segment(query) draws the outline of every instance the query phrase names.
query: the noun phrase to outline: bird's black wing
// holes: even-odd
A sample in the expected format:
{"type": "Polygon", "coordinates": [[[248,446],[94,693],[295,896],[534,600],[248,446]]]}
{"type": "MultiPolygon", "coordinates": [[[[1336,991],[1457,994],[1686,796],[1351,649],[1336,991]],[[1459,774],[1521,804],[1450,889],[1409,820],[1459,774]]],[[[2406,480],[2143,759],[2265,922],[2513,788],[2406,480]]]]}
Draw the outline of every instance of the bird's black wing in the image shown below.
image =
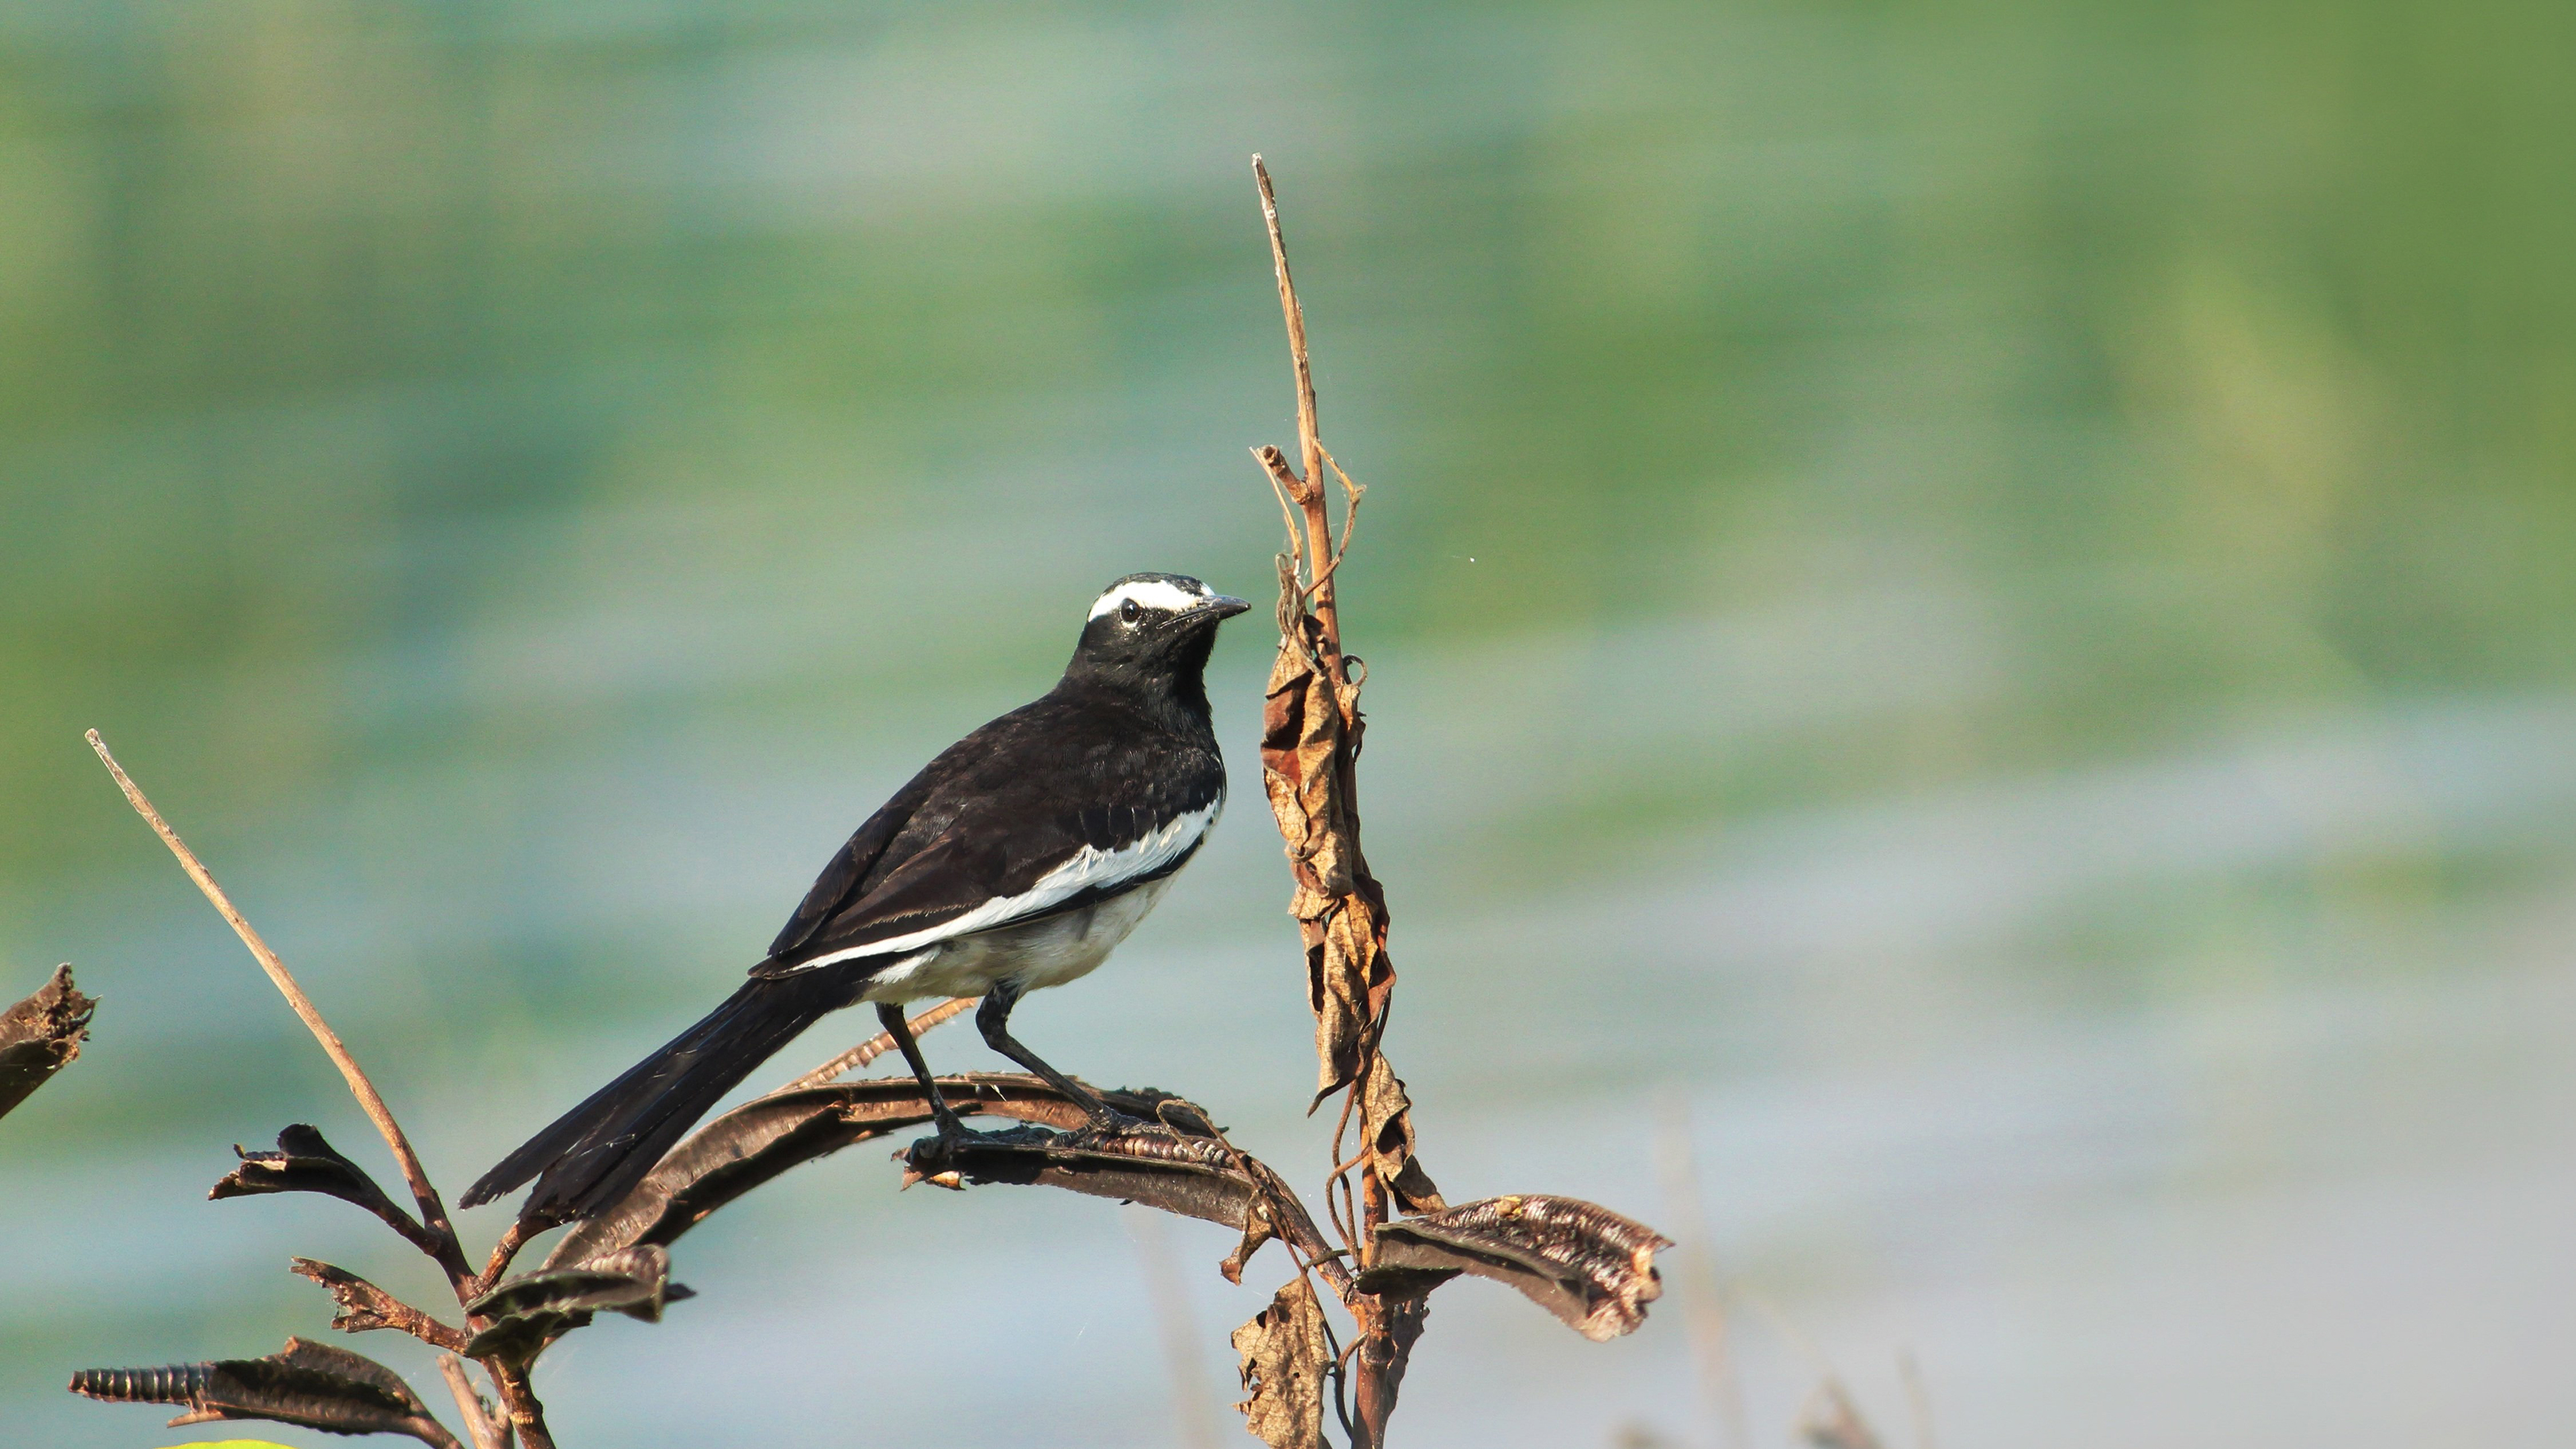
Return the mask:
{"type": "Polygon", "coordinates": [[[799,906],[768,949],[771,960],[796,954],[826,921],[863,894],[866,883],[935,783],[930,769],[926,769],[870,816],[822,870],[799,906]]]}
{"type": "Polygon", "coordinates": [[[900,952],[1100,898],[1174,871],[1194,853],[1222,800],[1223,770],[1212,753],[1124,730],[1104,730],[1102,738],[1042,702],[997,720],[944,753],[859,831],[824,871],[754,976],[781,976],[826,963],[900,952]]]}

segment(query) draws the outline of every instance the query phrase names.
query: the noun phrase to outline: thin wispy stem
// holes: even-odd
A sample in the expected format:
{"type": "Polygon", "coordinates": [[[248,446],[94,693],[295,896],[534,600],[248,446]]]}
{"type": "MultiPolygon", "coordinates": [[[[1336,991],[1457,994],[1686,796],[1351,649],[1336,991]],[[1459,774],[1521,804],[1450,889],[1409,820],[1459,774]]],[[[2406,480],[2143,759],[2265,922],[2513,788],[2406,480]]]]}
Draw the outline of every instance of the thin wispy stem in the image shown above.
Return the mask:
{"type": "Polygon", "coordinates": [[[382,1135],[420,1209],[423,1224],[441,1239],[440,1263],[459,1282],[473,1276],[458,1246],[453,1226],[413,1147],[371,1080],[280,959],[118,762],[97,730],[89,730],[85,737],[130,803],[177,858],[183,870],[235,932],[342,1075],[355,1099],[382,1135]]]}

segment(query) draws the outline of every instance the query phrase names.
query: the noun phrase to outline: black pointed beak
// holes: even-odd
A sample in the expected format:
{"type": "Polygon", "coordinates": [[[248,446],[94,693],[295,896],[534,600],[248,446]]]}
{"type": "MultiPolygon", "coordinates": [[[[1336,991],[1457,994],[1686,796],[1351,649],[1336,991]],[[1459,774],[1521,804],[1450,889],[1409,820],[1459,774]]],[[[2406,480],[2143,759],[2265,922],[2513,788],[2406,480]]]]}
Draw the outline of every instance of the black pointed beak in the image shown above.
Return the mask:
{"type": "Polygon", "coordinates": [[[1248,611],[1252,607],[1247,600],[1230,596],[1217,595],[1194,611],[1220,621],[1248,611]]]}

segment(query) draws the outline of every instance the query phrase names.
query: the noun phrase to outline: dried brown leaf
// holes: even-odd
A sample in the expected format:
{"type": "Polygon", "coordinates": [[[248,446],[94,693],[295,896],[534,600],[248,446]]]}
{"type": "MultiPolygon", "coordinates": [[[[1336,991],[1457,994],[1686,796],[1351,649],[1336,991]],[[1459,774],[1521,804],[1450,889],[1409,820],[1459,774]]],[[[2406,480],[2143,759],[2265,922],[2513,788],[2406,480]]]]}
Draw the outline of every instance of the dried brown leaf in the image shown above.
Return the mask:
{"type": "Polygon", "coordinates": [[[1416,1139],[1402,1085],[1386,1065],[1379,1044],[1396,976],[1386,949],[1389,921],[1385,898],[1360,849],[1354,772],[1365,726],[1359,707],[1360,685],[1334,678],[1349,667],[1319,623],[1297,600],[1293,577],[1283,573],[1281,617],[1287,625],[1266,693],[1262,752],[1265,786],[1296,880],[1289,911],[1299,924],[1316,1027],[1318,1104],[1336,1092],[1360,1083],[1358,1114],[1370,1174],[1385,1185],[1398,1212],[1436,1211],[1445,1203],[1415,1156],[1416,1139]]]}
{"type": "Polygon", "coordinates": [[[107,1402],[149,1402],[184,1406],[187,1411],[170,1421],[172,1427],[224,1420],[269,1420],[340,1434],[402,1433],[443,1449],[462,1449],[457,1440],[432,1418],[425,1406],[395,1372],[359,1354],[293,1337],[281,1352],[261,1359],[219,1361],[141,1369],[91,1369],[73,1374],[70,1391],[107,1402]]]}
{"type": "Polygon", "coordinates": [[[233,1146],[241,1165],[218,1182],[209,1194],[210,1200],[294,1192],[310,1192],[339,1198],[375,1215],[416,1246],[435,1257],[441,1241],[392,1200],[363,1169],[332,1147],[315,1127],[295,1123],[279,1132],[275,1151],[249,1151],[233,1146]]]}
{"type": "Polygon", "coordinates": [[[686,1288],[668,1282],[669,1252],[658,1244],[623,1248],[575,1263],[552,1265],[505,1281],[467,1306],[469,1314],[488,1322],[461,1351],[470,1358],[497,1357],[524,1364],[560,1335],[588,1324],[599,1311],[615,1311],[649,1322],[657,1321],[665,1304],[693,1295],[686,1288]]]}
{"type": "Polygon", "coordinates": [[[0,1115],[6,1115],[78,1055],[97,1003],[74,988],[71,967],[59,965],[48,980],[28,997],[0,1012],[0,1115]]]}
{"type": "Polygon", "coordinates": [[[1375,1170],[1393,1197],[1396,1210],[1405,1214],[1438,1213],[1448,1207],[1414,1152],[1415,1134],[1409,1110],[1410,1103],[1402,1081],[1397,1078],[1381,1053],[1372,1057],[1364,1088],[1362,1114],[1375,1170]]]}
{"type": "Polygon", "coordinates": [[[1302,1274],[1277,1292],[1271,1304],[1231,1335],[1246,1399],[1236,1406],[1246,1419],[1247,1430],[1273,1449],[1323,1449],[1322,1414],[1325,1372],[1330,1362],[1323,1311],[1310,1281],[1302,1274]]]}
{"type": "Polygon", "coordinates": [[[1509,1284],[1591,1339],[1605,1341],[1634,1330],[1662,1289],[1652,1256],[1671,1242],[1647,1227],[1591,1203],[1556,1196],[1502,1196],[1379,1226],[1370,1273],[1361,1276],[1364,1290],[1381,1273],[1462,1272],[1509,1284]]]}
{"type": "Polygon", "coordinates": [[[1327,896],[1346,894],[1353,886],[1338,765],[1344,724],[1330,683],[1315,663],[1326,646],[1311,616],[1302,619],[1303,640],[1284,640],[1265,693],[1264,725],[1260,748],[1267,791],[1289,855],[1302,879],[1327,896]]]}

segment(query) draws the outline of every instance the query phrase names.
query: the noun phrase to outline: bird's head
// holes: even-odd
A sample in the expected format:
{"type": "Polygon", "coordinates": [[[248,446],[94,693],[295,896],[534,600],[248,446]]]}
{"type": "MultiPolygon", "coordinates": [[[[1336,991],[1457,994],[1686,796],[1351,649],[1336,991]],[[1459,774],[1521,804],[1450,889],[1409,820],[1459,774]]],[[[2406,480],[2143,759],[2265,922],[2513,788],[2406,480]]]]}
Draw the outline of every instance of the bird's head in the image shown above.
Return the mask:
{"type": "Polygon", "coordinates": [[[1136,573],[1115,581],[1093,602],[1068,674],[1141,685],[1170,683],[1196,689],[1219,624],[1250,607],[1244,600],[1215,593],[1197,579],[1168,573],[1136,573]]]}

